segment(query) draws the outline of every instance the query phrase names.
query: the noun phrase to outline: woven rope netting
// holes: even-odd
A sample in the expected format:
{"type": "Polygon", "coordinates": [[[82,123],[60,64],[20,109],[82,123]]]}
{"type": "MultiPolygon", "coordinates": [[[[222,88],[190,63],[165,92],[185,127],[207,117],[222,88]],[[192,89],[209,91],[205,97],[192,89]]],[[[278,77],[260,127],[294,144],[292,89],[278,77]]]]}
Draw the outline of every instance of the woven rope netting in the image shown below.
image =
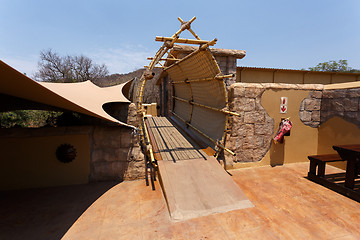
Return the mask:
{"type": "Polygon", "coordinates": [[[217,150],[217,155],[223,149],[234,155],[232,151],[224,147],[228,114],[237,115],[239,114],[228,111],[226,86],[223,79],[229,77],[234,77],[229,75],[222,75],[219,67],[215,59],[209,50],[209,46],[213,46],[217,40],[207,41],[201,40],[190,27],[191,23],[197,18],[194,17],[186,23],[180,18],[177,19],[181,22],[181,27],[171,38],[158,37],[154,40],[165,42],[155,55],[144,73],[140,79],[137,89],[137,109],[139,120],[139,129],[142,148],[150,160],[153,166],[157,167],[152,148],[148,131],[145,125],[146,114],[143,104],[143,100],[145,85],[148,80],[152,79],[155,74],[152,70],[158,65],[169,74],[172,80],[173,92],[172,98],[174,105],[172,113],[174,120],[184,129],[207,145],[217,150]],[[181,59],[177,59],[174,55],[169,52],[173,47],[175,43],[196,44],[200,46],[190,54],[181,59]],[[179,38],[180,33],[186,30],[190,31],[196,39],[183,39],[179,38]],[[173,62],[171,66],[167,67],[167,64],[161,64],[161,60],[167,63],[173,62]],[[165,54],[169,54],[167,58],[163,58],[165,54]]]}
{"type": "MultiPolygon", "coordinates": [[[[215,78],[221,73],[218,65],[209,49],[196,51],[166,69],[168,73],[173,81],[174,91],[173,90],[174,107],[173,111],[177,117],[196,128],[199,132],[192,128],[187,129],[194,134],[208,145],[214,148],[215,142],[208,139],[210,138],[219,142],[223,141],[227,118],[227,115],[222,112],[213,109],[220,110],[227,107],[227,95],[224,81],[215,78]],[[200,130],[204,134],[199,133],[200,130]]],[[[186,123],[182,123],[182,127],[186,127],[186,123]]]]}

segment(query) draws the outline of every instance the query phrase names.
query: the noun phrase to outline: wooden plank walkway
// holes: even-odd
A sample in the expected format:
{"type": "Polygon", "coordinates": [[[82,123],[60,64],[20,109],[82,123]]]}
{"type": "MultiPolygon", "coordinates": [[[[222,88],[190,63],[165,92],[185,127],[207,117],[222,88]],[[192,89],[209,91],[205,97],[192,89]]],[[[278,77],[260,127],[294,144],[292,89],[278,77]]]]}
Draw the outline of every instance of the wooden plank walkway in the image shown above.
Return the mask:
{"type": "Polygon", "coordinates": [[[161,155],[161,160],[173,161],[186,160],[193,159],[206,158],[206,154],[198,147],[193,144],[191,144],[189,139],[179,132],[177,128],[165,117],[148,117],[146,122],[149,132],[153,139],[152,144],[154,148],[154,152],[161,155]]]}
{"type": "Polygon", "coordinates": [[[189,219],[212,214],[253,207],[253,205],[227,172],[221,166],[215,158],[210,156],[206,159],[194,159],[187,161],[172,162],[170,161],[159,161],[158,164],[160,178],[170,215],[172,220],[177,221],[183,221],[189,219]]]}
{"type": "Polygon", "coordinates": [[[148,117],[146,121],[147,126],[154,152],[155,157],[158,161],[159,177],[171,218],[175,221],[180,221],[201,216],[238,209],[253,207],[252,204],[226,171],[221,166],[215,158],[206,154],[203,150],[191,143],[191,140],[186,137],[165,117],[148,117]]]}

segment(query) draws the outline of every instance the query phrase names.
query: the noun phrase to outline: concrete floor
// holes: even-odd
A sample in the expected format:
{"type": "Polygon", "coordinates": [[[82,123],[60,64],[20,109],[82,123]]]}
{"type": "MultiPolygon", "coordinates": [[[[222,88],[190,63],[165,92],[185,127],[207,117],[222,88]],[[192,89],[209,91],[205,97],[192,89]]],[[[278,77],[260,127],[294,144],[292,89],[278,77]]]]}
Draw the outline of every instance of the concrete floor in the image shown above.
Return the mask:
{"type": "MultiPolygon", "coordinates": [[[[235,170],[231,171],[233,178],[256,207],[202,217],[181,222],[171,222],[164,199],[158,183],[156,192],[145,186],[145,181],[135,181],[118,183],[108,182],[76,186],[4,192],[0,192],[0,239],[136,239],[292,239],[360,239],[360,204],[310,181],[305,178],[308,170],[308,163],[286,165],[278,167],[264,167],[235,170]]],[[[329,167],[328,172],[333,173],[340,170],[329,167]]]]}

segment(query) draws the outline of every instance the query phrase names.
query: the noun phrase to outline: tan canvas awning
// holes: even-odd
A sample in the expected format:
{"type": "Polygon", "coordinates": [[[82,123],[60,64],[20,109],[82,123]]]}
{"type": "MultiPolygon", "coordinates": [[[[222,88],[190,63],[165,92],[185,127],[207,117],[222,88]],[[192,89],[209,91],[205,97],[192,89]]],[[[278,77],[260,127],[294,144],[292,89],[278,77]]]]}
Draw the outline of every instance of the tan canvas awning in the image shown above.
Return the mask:
{"type": "Polygon", "coordinates": [[[119,121],[108,114],[104,111],[103,107],[104,103],[117,102],[129,103],[129,100],[123,96],[122,89],[126,83],[112,87],[100,88],[89,81],[77,83],[58,83],[38,82],[33,80],[4,63],[5,62],[0,61],[0,93],[7,95],[24,99],[31,101],[81,113],[103,119],[122,125],[128,126],[127,124],[119,121]]]}

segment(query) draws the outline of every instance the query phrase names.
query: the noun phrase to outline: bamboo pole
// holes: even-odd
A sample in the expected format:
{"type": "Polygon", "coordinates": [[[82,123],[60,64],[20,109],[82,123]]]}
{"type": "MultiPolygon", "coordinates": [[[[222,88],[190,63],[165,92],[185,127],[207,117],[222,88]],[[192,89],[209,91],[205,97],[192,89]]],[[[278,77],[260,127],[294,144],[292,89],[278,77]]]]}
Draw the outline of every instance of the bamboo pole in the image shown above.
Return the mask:
{"type": "Polygon", "coordinates": [[[222,80],[226,78],[230,78],[235,76],[235,74],[220,75],[219,74],[215,76],[215,79],[218,80],[222,80]]]}
{"type": "Polygon", "coordinates": [[[174,37],[178,35],[183,31],[189,28],[190,28],[192,22],[195,21],[196,17],[194,16],[192,19],[187,22],[183,21],[179,16],[178,19],[181,23],[181,28],[171,37],[174,37]]]}
{"type": "MultiPolygon", "coordinates": [[[[175,38],[175,42],[175,43],[190,44],[199,44],[199,45],[203,44],[207,44],[211,46],[215,45],[216,43],[217,42],[213,40],[211,41],[203,40],[193,39],[175,38]]],[[[161,42],[172,41],[174,40],[174,39],[174,38],[170,37],[166,37],[156,36],[155,41],[161,42]]]]}
{"type": "Polygon", "coordinates": [[[200,50],[204,50],[210,46],[212,46],[216,44],[217,40],[216,38],[212,40],[207,43],[203,44],[205,45],[200,46],[200,50]]]}
{"type": "Polygon", "coordinates": [[[206,138],[212,142],[219,147],[228,152],[234,156],[235,156],[235,153],[233,152],[229,149],[224,146],[217,141],[213,139],[198,129],[194,126],[189,123],[183,119],[178,115],[174,112],[172,110],[172,114],[178,118],[185,123],[185,124],[193,129],[206,138]]]}
{"type": "Polygon", "coordinates": [[[165,45],[166,41],[160,49],[159,49],[154,58],[149,65],[149,68],[150,70],[154,68],[155,66],[159,61],[159,59],[161,59],[166,53],[170,48],[166,46],[165,47],[166,43],[165,45]]]}
{"type": "MultiPolygon", "coordinates": [[[[194,110],[194,106],[192,105],[191,104],[189,119],[188,121],[191,122],[194,110]]],[[[191,84],[188,84],[189,90],[190,90],[190,94],[191,98],[190,98],[193,102],[193,93],[191,84]]]]}
{"type": "MultiPolygon", "coordinates": [[[[158,69],[163,69],[163,67],[155,66],[152,68],[155,69],[155,68],[158,69]]],[[[149,68],[149,66],[144,66],[144,68],[149,68]]]]}
{"type": "MultiPolygon", "coordinates": [[[[190,28],[190,27],[189,25],[188,32],[189,30],[191,34],[192,32],[192,34],[196,39],[200,40],[199,36],[190,28]]],[[[186,24],[186,22],[184,22],[179,16],[178,19],[182,24],[186,24]]],[[[197,17],[194,17],[194,21],[196,18],[197,17]]]]}
{"type": "Polygon", "coordinates": [[[154,167],[157,168],[157,166],[154,155],[150,140],[149,134],[146,126],[144,121],[145,117],[145,113],[144,111],[142,115],[143,119],[142,123],[144,130],[144,137],[147,151],[150,156],[151,162],[154,167]]]}
{"type": "MultiPolygon", "coordinates": [[[[169,50],[168,55],[169,55],[173,58],[176,59],[176,58],[169,50]]],[[[180,59],[179,58],[179,60],[180,60],[180,59]]]]}
{"type": "Polygon", "coordinates": [[[228,78],[236,76],[234,74],[230,74],[228,75],[219,75],[218,77],[218,75],[214,77],[198,79],[193,79],[189,80],[187,79],[183,81],[173,81],[172,84],[186,84],[196,82],[210,81],[215,80],[223,80],[224,78],[228,78]]]}
{"type": "Polygon", "coordinates": [[[189,33],[193,33],[192,34],[196,39],[200,40],[200,39],[196,33],[190,28],[187,30],[191,32],[189,33]]]}
{"type": "MultiPolygon", "coordinates": [[[[187,28],[183,26],[183,23],[181,27],[171,38],[168,38],[168,40],[164,42],[163,46],[159,49],[151,63],[149,65],[149,69],[152,69],[159,61],[168,51],[169,49],[173,47],[173,45],[177,40],[179,37],[180,33],[187,29],[187,28]]],[[[194,17],[189,21],[185,23],[189,26],[196,18],[197,17],[194,17]]]]}
{"type": "MultiPolygon", "coordinates": [[[[178,61],[181,59],[173,58],[162,58],[158,60],[162,61],[178,61]]],[[[155,58],[149,57],[148,56],[147,60],[152,60],[155,58]]]]}
{"type": "Polygon", "coordinates": [[[164,68],[164,65],[159,61],[158,64],[162,67],[160,68],[164,68]]]}
{"type": "Polygon", "coordinates": [[[194,102],[195,101],[183,99],[175,96],[173,96],[173,98],[183,102],[186,102],[192,105],[194,105],[205,108],[215,111],[216,111],[226,114],[236,116],[240,116],[240,114],[226,110],[222,109],[220,109],[212,107],[198,103],[194,102]]]}

